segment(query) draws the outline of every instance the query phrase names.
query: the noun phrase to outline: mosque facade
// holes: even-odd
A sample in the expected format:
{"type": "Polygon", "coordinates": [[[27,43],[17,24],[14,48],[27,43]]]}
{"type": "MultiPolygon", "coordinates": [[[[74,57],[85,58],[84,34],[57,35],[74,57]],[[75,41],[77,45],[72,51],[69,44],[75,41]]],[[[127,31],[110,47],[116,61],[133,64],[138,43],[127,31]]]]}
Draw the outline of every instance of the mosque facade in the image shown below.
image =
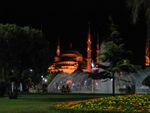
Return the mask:
{"type": "MultiPolygon", "coordinates": [[[[76,71],[77,70],[79,70],[85,72],[92,72],[92,58],[91,54],[92,52],[91,43],[92,43],[91,39],[91,35],[90,28],[89,29],[87,39],[87,56],[86,58],[80,53],[76,50],[73,50],[67,51],[63,53],[61,53],[59,40],[58,43],[56,53],[57,55],[55,57],[54,63],[48,67],[48,71],[51,73],[62,72],[70,74],[76,71]]],[[[99,40],[97,40],[97,42],[96,49],[97,47],[96,54],[96,63],[97,65],[100,61],[99,62],[99,57],[100,49],[99,40]]]]}

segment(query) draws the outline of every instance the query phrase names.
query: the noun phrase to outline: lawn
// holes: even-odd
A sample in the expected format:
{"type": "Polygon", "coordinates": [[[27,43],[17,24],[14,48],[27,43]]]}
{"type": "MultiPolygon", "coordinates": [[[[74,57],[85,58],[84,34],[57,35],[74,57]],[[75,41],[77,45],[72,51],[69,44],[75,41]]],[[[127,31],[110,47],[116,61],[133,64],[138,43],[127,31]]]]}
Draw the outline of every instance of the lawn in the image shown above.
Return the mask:
{"type": "MultiPolygon", "coordinates": [[[[74,94],[70,95],[66,94],[65,95],[55,94],[30,94],[26,95],[19,95],[18,99],[10,99],[7,97],[0,98],[0,113],[61,113],[64,111],[60,111],[56,109],[54,109],[51,107],[55,104],[64,102],[78,100],[82,100],[92,98],[98,97],[98,95],[72,95],[74,94]]],[[[65,113],[65,111],[63,112],[65,113]]]]}
{"type": "Polygon", "coordinates": [[[150,111],[150,95],[139,95],[135,94],[133,95],[111,96],[107,95],[107,96],[95,94],[96,95],[88,94],[27,94],[25,95],[19,95],[18,99],[10,99],[7,97],[0,98],[0,113],[149,113],[150,111]]]}

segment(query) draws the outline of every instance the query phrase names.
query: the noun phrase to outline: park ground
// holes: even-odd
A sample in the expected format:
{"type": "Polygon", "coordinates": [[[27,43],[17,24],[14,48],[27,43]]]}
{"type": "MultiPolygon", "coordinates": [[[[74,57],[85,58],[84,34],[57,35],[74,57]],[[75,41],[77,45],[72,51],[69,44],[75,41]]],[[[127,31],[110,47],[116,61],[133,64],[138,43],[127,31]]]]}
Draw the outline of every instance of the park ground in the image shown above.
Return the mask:
{"type": "MultiPolygon", "coordinates": [[[[97,108],[92,110],[89,109],[89,104],[93,106],[96,102],[96,106],[99,104],[103,105],[103,101],[105,102],[105,106],[108,106],[108,104],[112,104],[109,100],[113,99],[119,101],[118,99],[121,99],[122,102],[124,98],[128,100],[129,100],[132,98],[137,98],[133,100],[135,101],[133,102],[139,101],[138,99],[147,99],[145,100],[147,101],[142,103],[147,104],[146,108],[148,109],[143,113],[149,113],[150,111],[150,95],[146,95],[148,97],[146,98],[145,95],[127,95],[118,96],[118,95],[114,97],[110,95],[91,94],[20,94],[17,99],[10,99],[7,97],[1,97],[0,100],[0,113],[119,113],[121,112],[105,111],[101,110],[97,110],[97,108]],[[73,105],[72,107],[70,103],[76,103],[80,102],[74,106],[73,105]],[[71,106],[73,109],[73,107],[78,109],[73,110],[69,108],[71,106]],[[60,106],[58,107],[56,109],[56,106],[60,106]],[[85,104],[86,102],[87,104],[87,105],[85,104]],[[88,100],[90,101],[85,101],[88,100]],[[109,103],[106,102],[108,101],[109,103]],[[92,105],[91,103],[92,101],[92,105]],[[62,106],[62,110],[61,108],[62,106]]],[[[129,103],[126,104],[130,104],[130,101],[129,103]]],[[[140,103],[141,102],[139,102],[136,104],[140,103]]],[[[125,113],[127,112],[122,112],[125,113]]]]}
{"type": "Polygon", "coordinates": [[[19,95],[17,99],[10,99],[7,97],[1,97],[0,100],[0,113],[60,113],[62,112],[60,110],[55,109],[54,110],[52,106],[56,105],[54,104],[70,101],[79,100],[83,100],[91,98],[99,97],[101,96],[95,95],[77,95],[61,94],[22,94],[24,95],[19,95]]]}

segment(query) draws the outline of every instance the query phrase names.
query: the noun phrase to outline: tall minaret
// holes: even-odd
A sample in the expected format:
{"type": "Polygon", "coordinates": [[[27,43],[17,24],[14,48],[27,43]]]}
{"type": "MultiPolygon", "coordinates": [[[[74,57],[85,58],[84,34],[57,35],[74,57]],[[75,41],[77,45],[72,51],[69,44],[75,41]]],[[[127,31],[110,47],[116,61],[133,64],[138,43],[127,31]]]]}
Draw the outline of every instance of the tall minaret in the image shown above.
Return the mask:
{"type": "Polygon", "coordinates": [[[150,66],[150,52],[149,54],[150,50],[150,39],[148,37],[146,41],[145,56],[145,66],[150,66]]]}
{"type": "Polygon", "coordinates": [[[60,45],[59,40],[58,38],[58,43],[56,52],[57,56],[60,56],[60,45]]]}
{"type": "Polygon", "coordinates": [[[99,58],[100,54],[100,46],[99,39],[99,35],[97,33],[97,38],[96,51],[96,64],[99,65],[100,61],[100,56],[99,58]]]}
{"type": "Polygon", "coordinates": [[[60,57],[59,59],[60,53],[60,47],[59,38],[58,40],[57,48],[56,52],[57,56],[55,58],[55,62],[59,61],[60,57]]]}
{"type": "Polygon", "coordinates": [[[90,23],[89,26],[88,36],[87,43],[87,72],[91,72],[92,68],[91,70],[91,61],[92,63],[91,52],[92,52],[91,49],[91,38],[90,27],[90,23]]]}

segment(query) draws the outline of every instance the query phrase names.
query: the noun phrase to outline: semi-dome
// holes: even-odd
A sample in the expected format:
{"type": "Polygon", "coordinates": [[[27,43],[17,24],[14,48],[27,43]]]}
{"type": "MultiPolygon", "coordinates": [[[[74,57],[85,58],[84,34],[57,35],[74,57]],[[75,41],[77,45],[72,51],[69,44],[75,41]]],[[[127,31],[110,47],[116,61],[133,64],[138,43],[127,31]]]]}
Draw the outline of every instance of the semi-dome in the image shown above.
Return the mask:
{"type": "Polygon", "coordinates": [[[73,55],[78,56],[82,56],[82,54],[76,50],[71,50],[64,52],[62,55],[62,56],[67,55],[73,55]]]}

